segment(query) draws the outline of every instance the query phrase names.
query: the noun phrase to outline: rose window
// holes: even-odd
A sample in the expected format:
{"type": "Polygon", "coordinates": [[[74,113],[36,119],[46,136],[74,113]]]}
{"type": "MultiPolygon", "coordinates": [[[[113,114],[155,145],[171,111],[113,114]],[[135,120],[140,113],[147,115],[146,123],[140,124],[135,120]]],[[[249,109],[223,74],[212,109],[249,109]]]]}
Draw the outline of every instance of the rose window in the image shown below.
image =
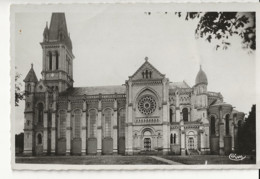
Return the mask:
{"type": "Polygon", "coordinates": [[[141,98],[138,103],[138,108],[140,112],[146,115],[152,114],[155,111],[156,107],[156,103],[155,99],[151,96],[145,96],[141,98]]]}

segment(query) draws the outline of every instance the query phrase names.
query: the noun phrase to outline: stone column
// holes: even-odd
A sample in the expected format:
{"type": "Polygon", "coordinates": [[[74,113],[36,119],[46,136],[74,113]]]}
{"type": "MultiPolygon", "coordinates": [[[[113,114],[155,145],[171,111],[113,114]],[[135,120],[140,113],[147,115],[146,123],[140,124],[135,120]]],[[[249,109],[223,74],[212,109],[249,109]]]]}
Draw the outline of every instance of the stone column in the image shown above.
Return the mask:
{"type": "Polygon", "coordinates": [[[128,94],[127,92],[128,98],[128,102],[126,106],[127,106],[127,110],[126,117],[127,117],[126,124],[126,134],[125,138],[126,146],[126,154],[129,155],[133,155],[133,123],[132,115],[133,111],[132,94],[132,82],[130,78],[129,81],[127,83],[127,88],[128,94]]]}
{"type": "Polygon", "coordinates": [[[163,112],[163,153],[164,155],[168,154],[169,150],[169,142],[168,138],[169,134],[168,131],[169,121],[166,120],[168,119],[167,116],[168,116],[167,111],[167,105],[165,104],[163,104],[163,110],[162,108],[163,112]]]}
{"type": "Polygon", "coordinates": [[[162,114],[163,133],[163,153],[164,155],[168,154],[170,148],[169,139],[169,130],[168,128],[170,127],[169,120],[169,113],[168,108],[169,110],[168,101],[168,95],[167,84],[167,80],[165,77],[163,80],[163,92],[162,107],[163,116],[162,114]]]}
{"type": "MultiPolygon", "coordinates": [[[[236,145],[238,145],[237,142],[238,129],[237,118],[237,114],[234,114],[233,124],[234,122],[233,136],[232,140],[234,143],[234,151],[236,151],[238,146],[236,145]]],[[[232,145],[233,147],[233,144],[232,145]]]]}
{"type": "Polygon", "coordinates": [[[126,124],[128,129],[127,132],[128,132],[127,137],[127,141],[128,145],[127,146],[126,151],[128,155],[133,155],[133,131],[132,127],[133,129],[132,116],[132,109],[133,111],[132,107],[133,108],[132,104],[129,104],[128,109],[128,122],[126,124]]]}
{"type": "Polygon", "coordinates": [[[72,131],[71,124],[71,103],[72,102],[68,101],[68,107],[66,119],[66,155],[70,155],[71,151],[71,129],[72,131]]]}
{"type": "Polygon", "coordinates": [[[201,152],[204,152],[205,146],[205,140],[204,136],[203,132],[204,134],[204,130],[203,126],[199,126],[199,129],[197,139],[201,138],[200,139],[200,148],[201,152]]]}
{"type": "Polygon", "coordinates": [[[86,105],[86,101],[84,101],[83,104],[83,114],[81,115],[84,115],[80,118],[82,119],[81,124],[82,129],[81,134],[82,146],[81,153],[82,155],[86,155],[86,139],[87,133],[86,135],[87,130],[85,129],[87,129],[86,122],[86,112],[87,108],[86,105]]]}
{"type": "Polygon", "coordinates": [[[51,154],[55,154],[56,150],[56,113],[54,110],[52,113],[52,120],[51,135],[51,154]]]}
{"type": "Polygon", "coordinates": [[[97,127],[97,154],[100,155],[101,155],[102,151],[102,105],[101,100],[101,96],[100,94],[100,98],[98,102],[98,112],[97,127]]]}
{"type": "Polygon", "coordinates": [[[33,132],[33,111],[29,111],[31,112],[25,112],[24,114],[25,118],[24,129],[24,149],[23,153],[26,155],[32,155],[33,153],[33,139],[34,141],[33,132]]]}
{"type": "Polygon", "coordinates": [[[205,141],[205,150],[204,150],[206,154],[210,154],[210,140],[208,139],[210,139],[209,124],[208,124],[204,126],[205,141]]]}
{"type": "Polygon", "coordinates": [[[225,133],[224,126],[224,120],[222,114],[222,108],[220,105],[219,110],[219,153],[220,155],[224,155],[224,137],[225,133]]]}
{"type": "Polygon", "coordinates": [[[45,105],[44,109],[43,124],[43,153],[46,154],[47,154],[48,140],[48,129],[47,131],[48,127],[47,129],[48,125],[48,104],[49,106],[48,101],[48,92],[46,92],[45,95],[45,105]]]}
{"type": "Polygon", "coordinates": [[[180,122],[180,117],[181,119],[180,115],[180,111],[179,100],[179,93],[177,90],[176,95],[176,109],[175,107],[176,111],[176,122],[180,122]]]}
{"type": "Polygon", "coordinates": [[[234,125],[235,125],[233,120],[231,120],[229,124],[230,125],[230,129],[231,143],[231,150],[234,151],[235,150],[234,139],[234,125]]]}
{"type": "Polygon", "coordinates": [[[46,69],[46,58],[47,60],[46,55],[46,51],[45,46],[41,46],[43,47],[42,50],[42,68],[43,70],[41,71],[46,71],[47,67],[46,69]]]}
{"type": "Polygon", "coordinates": [[[114,109],[113,120],[113,124],[112,122],[113,126],[113,154],[117,154],[118,152],[118,130],[117,117],[118,119],[117,111],[118,113],[117,106],[117,99],[115,99],[114,102],[114,109]]]}
{"type": "Polygon", "coordinates": [[[182,120],[180,123],[180,141],[181,151],[181,155],[186,155],[186,153],[185,148],[186,150],[185,144],[186,140],[185,142],[186,137],[184,127],[184,123],[182,120]]]}
{"type": "Polygon", "coordinates": [[[48,119],[48,111],[44,111],[43,122],[43,153],[46,154],[47,154],[47,149],[48,141],[47,143],[48,137],[47,125],[48,119]]]}
{"type": "Polygon", "coordinates": [[[56,92],[54,92],[53,95],[52,113],[50,114],[52,115],[51,118],[52,116],[51,121],[51,155],[54,155],[56,151],[56,110],[57,112],[56,103],[56,92]]]}

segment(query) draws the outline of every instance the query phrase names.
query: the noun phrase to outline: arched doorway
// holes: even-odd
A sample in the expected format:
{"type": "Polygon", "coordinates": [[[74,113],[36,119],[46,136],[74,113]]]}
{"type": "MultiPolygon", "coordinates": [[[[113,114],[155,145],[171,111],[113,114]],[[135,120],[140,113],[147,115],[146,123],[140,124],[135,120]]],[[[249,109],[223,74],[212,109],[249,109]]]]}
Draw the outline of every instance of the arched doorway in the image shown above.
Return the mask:
{"type": "Polygon", "coordinates": [[[194,148],[194,138],[193,137],[189,137],[188,140],[188,148],[189,150],[193,150],[194,148]]]}
{"type": "Polygon", "coordinates": [[[152,134],[150,130],[151,129],[145,129],[143,133],[143,150],[146,151],[151,151],[153,148],[152,141],[153,143],[152,138],[152,134]]]}
{"type": "Polygon", "coordinates": [[[151,139],[149,138],[144,138],[144,150],[147,151],[151,151],[151,139]]]}
{"type": "Polygon", "coordinates": [[[186,148],[189,150],[196,150],[198,145],[196,144],[198,143],[197,138],[197,133],[194,131],[190,131],[187,133],[186,140],[186,148]]]}

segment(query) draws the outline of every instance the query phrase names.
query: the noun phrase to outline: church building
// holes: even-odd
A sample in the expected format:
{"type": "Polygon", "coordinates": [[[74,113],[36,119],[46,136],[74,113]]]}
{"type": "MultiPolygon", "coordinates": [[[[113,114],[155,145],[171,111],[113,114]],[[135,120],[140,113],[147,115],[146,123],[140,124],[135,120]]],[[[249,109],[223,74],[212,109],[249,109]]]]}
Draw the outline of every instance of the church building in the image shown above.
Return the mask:
{"type": "Polygon", "coordinates": [[[24,155],[104,155],[108,154],[127,155],[149,154],[176,155],[192,155],[215,154],[224,155],[237,150],[237,133],[244,120],[244,113],[234,110],[233,106],[224,102],[221,93],[207,91],[208,81],[206,74],[201,67],[196,77],[194,86],[189,86],[185,81],[179,82],[170,82],[168,78],[154,67],[146,57],[143,64],[126,80],[124,85],[112,86],[100,86],[74,87],[73,68],[74,57],[72,47],[72,43],[68,30],[64,13],[52,13],[50,25],[45,27],[41,44],[42,50],[42,78],[38,80],[32,65],[24,81],[26,94],[24,114],[25,118],[24,127],[24,155]]]}

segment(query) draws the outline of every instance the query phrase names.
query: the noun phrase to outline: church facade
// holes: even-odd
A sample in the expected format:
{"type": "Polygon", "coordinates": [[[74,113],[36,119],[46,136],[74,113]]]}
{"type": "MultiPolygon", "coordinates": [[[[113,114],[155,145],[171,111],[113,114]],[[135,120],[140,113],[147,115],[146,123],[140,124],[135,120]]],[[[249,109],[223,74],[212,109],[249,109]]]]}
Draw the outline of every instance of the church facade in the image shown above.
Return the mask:
{"type": "Polygon", "coordinates": [[[73,68],[74,56],[72,50],[72,43],[68,31],[64,13],[52,13],[50,26],[46,25],[43,33],[42,52],[42,79],[38,79],[32,66],[24,80],[26,95],[25,103],[24,142],[24,154],[29,155],[77,155],[120,154],[124,155],[147,154],[181,155],[204,154],[217,154],[222,155],[227,154],[237,149],[237,133],[244,120],[244,113],[234,110],[232,106],[224,102],[221,93],[207,91],[208,82],[206,74],[201,67],[195,79],[195,85],[191,87],[184,81],[171,83],[168,78],[160,72],[146,59],[139,69],[125,81],[125,85],[88,87],[73,87],[73,68]]]}

